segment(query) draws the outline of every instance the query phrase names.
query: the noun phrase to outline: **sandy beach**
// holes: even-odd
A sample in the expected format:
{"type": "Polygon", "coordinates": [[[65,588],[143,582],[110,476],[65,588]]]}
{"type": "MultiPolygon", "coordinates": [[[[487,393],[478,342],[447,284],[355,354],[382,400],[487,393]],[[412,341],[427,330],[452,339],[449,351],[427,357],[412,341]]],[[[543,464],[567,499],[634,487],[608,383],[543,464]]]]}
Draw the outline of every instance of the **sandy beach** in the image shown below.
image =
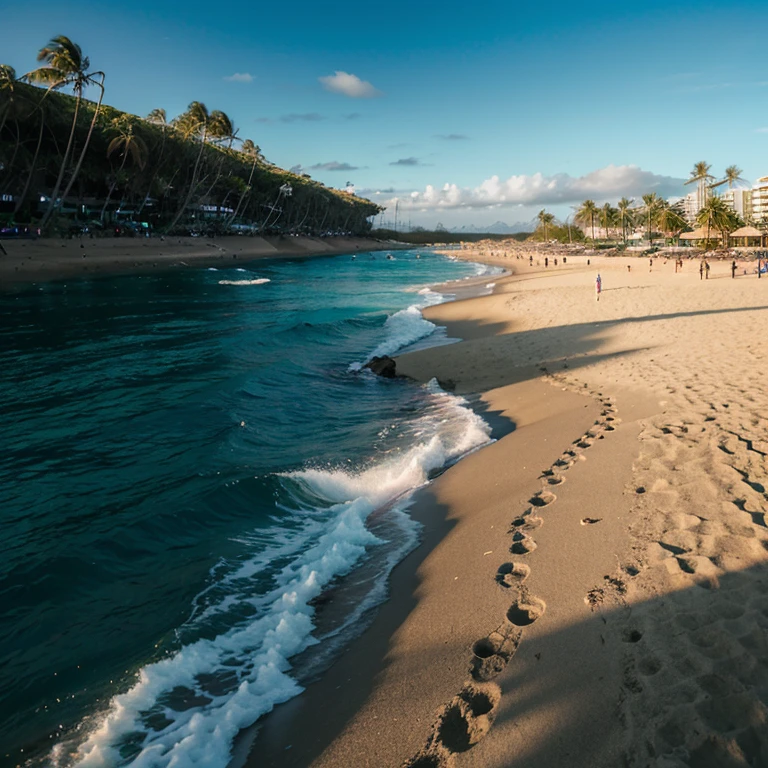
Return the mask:
{"type": "Polygon", "coordinates": [[[238,260],[239,264],[264,258],[277,258],[387,250],[403,246],[402,244],[382,242],[366,238],[344,237],[313,238],[307,237],[231,237],[212,238],[203,237],[93,238],[86,237],[69,239],[5,240],[0,241],[6,253],[0,252],[0,290],[40,281],[110,274],[133,274],[187,268],[193,266],[229,266],[238,260]]]}
{"type": "Polygon", "coordinates": [[[768,765],[768,527],[768,453],[765,330],[768,320],[768,282],[751,274],[731,279],[729,263],[713,262],[709,280],[700,279],[697,263],[689,262],[676,274],[673,261],[621,258],[569,256],[567,267],[529,266],[526,259],[465,251],[460,256],[503,264],[517,273],[497,280],[493,294],[432,307],[423,314],[462,342],[400,356],[397,371],[423,382],[434,377],[456,394],[479,393],[496,441],[453,466],[419,494],[412,511],[423,525],[422,544],[393,571],[390,598],[364,633],[316,684],[266,717],[252,742],[243,740],[236,763],[257,766],[547,766],[691,768],[768,765]],[[596,302],[595,277],[602,275],[602,293],[596,302]]]}

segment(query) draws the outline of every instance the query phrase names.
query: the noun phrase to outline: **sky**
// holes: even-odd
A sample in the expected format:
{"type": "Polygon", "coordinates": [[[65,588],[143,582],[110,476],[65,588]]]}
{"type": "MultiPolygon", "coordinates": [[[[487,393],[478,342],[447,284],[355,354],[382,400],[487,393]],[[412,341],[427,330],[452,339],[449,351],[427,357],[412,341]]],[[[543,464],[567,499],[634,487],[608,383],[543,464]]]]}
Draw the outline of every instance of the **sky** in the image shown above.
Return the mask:
{"type": "Polygon", "coordinates": [[[278,3],[142,0],[124,4],[95,0],[41,1],[4,8],[0,61],[23,73],[36,67],[36,52],[53,36],[63,34],[80,44],[93,69],[106,72],[106,103],[143,117],[157,106],[173,117],[195,100],[228,113],[244,138],[252,139],[272,163],[306,173],[328,186],[344,188],[349,181],[358,193],[388,207],[380,220],[392,224],[397,203],[399,226],[476,226],[530,221],[543,207],[565,220],[587,196],[599,203],[656,191],[664,197],[685,194],[684,182],[696,161],[706,160],[719,178],[727,165],[738,164],[749,183],[768,173],[768,65],[765,58],[768,3],[756,0],[619,3],[596,0],[590,3],[492,1],[478,5],[393,0],[383,5],[300,0],[278,3]]]}

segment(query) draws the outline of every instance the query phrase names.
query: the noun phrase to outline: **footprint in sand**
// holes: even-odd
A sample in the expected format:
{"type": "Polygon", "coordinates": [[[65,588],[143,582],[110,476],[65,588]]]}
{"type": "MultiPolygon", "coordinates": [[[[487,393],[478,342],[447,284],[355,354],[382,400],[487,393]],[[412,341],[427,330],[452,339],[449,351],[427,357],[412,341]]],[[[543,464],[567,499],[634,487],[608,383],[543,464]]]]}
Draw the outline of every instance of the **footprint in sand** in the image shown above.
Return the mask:
{"type": "Polygon", "coordinates": [[[496,581],[502,586],[508,588],[522,585],[529,576],[531,571],[530,567],[522,563],[513,563],[509,562],[501,565],[498,570],[496,576],[496,581]]]}
{"type": "Polygon", "coordinates": [[[544,613],[546,606],[543,600],[530,595],[524,594],[517,600],[512,605],[507,612],[507,618],[511,624],[517,627],[525,627],[529,626],[539,619],[544,613]]]}
{"type": "Polygon", "coordinates": [[[507,665],[512,657],[518,649],[522,634],[522,630],[516,626],[511,626],[506,624],[474,643],[472,650],[473,654],[470,673],[475,681],[486,682],[497,676],[507,665]]]}
{"type": "Polygon", "coordinates": [[[518,532],[531,531],[541,527],[543,524],[543,519],[534,514],[531,508],[522,515],[512,520],[510,524],[511,526],[511,530],[516,533],[518,532]]]}
{"type": "Polygon", "coordinates": [[[465,752],[480,741],[488,732],[492,724],[497,707],[501,697],[501,692],[498,685],[467,683],[462,690],[447,706],[440,717],[436,731],[436,740],[452,753],[465,752]]]}
{"type": "Polygon", "coordinates": [[[534,551],[537,547],[537,546],[534,540],[521,531],[517,531],[513,536],[513,543],[510,549],[510,553],[517,555],[525,555],[534,551]]]}
{"type": "Polygon", "coordinates": [[[543,490],[535,494],[529,501],[534,507],[544,507],[549,505],[555,501],[557,497],[551,492],[543,490]]]}

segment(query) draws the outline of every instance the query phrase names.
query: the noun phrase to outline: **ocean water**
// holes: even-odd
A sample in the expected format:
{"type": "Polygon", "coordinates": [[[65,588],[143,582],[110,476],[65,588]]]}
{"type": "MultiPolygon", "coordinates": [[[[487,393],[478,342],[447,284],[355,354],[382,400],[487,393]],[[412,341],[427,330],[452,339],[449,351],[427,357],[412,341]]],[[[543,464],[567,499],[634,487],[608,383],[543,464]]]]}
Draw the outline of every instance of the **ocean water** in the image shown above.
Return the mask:
{"type": "Polygon", "coordinates": [[[405,251],[388,260],[383,253],[252,264],[244,267],[52,283],[0,298],[0,764],[40,766],[226,766],[236,734],[278,703],[301,693],[302,683],[321,671],[341,643],[364,627],[374,607],[386,598],[386,575],[418,541],[418,528],[408,515],[409,494],[450,463],[489,440],[490,430],[464,400],[441,391],[438,385],[380,379],[359,368],[371,356],[446,340],[418,309],[446,299],[425,286],[499,271],[431,254],[405,251]]]}

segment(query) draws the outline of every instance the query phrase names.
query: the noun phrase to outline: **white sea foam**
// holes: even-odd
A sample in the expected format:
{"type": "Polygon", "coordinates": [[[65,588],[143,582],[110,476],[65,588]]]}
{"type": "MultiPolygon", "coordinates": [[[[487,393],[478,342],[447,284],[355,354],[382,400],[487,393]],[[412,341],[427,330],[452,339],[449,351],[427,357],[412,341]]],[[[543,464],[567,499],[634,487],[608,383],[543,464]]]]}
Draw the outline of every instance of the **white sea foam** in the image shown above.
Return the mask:
{"type": "Polygon", "coordinates": [[[218,281],[219,285],[234,285],[238,286],[247,285],[258,285],[268,283],[271,281],[267,278],[256,278],[258,279],[246,280],[222,280],[218,281]]]}
{"type": "Polygon", "coordinates": [[[442,303],[446,297],[428,287],[417,291],[421,298],[420,303],[412,305],[389,316],[384,324],[384,338],[370,353],[363,362],[355,362],[349,365],[349,370],[360,370],[364,362],[369,362],[372,358],[392,354],[432,334],[438,326],[423,317],[420,309],[442,303]]]}
{"type": "Polygon", "coordinates": [[[483,276],[487,275],[490,276],[502,274],[505,270],[501,267],[485,264],[478,263],[474,265],[475,276],[483,276]]]}
{"type": "MultiPolygon", "coordinates": [[[[127,764],[119,755],[119,747],[129,740],[140,748],[129,764],[135,768],[172,768],[184,766],[226,767],[235,735],[281,702],[301,693],[302,688],[290,675],[290,658],[315,643],[312,602],[334,579],[351,571],[368,550],[381,542],[364,524],[372,511],[396,500],[395,523],[402,531],[402,542],[387,555],[386,574],[416,541],[416,524],[402,512],[412,490],[428,482],[431,473],[489,441],[490,429],[463,399],[443,392],[434,380],[425,386],[427,406],[419,417],[408,423],[409,445],[360,470],[308,468],[282,476],[298,490],[294,498],[317,499],[318,509],[296,509],[301,526],[295,535],[284,533],[275,546],[221,573],[219,565],[212,572],[219,585],[225,584],[221,599],[193,620],[203,622],[212,611],[228,611],[235,602],[250,605],[252,615],[224,632],[189,643],[170,656],[142,668],[132,688],[112,699],[108,711],[78,730],[87,734],[80,746],[58,745],[50,755],[51,765],[102,768],[127,764]],[[270,559],[290,562],[275,575],[269,592],[254,597],[253,579],[270,559]]],[[[355,622],[370,605],[384,599],[385,583],[379,579],[364,602],[356,607],[336,633],[355,622]]]]}

